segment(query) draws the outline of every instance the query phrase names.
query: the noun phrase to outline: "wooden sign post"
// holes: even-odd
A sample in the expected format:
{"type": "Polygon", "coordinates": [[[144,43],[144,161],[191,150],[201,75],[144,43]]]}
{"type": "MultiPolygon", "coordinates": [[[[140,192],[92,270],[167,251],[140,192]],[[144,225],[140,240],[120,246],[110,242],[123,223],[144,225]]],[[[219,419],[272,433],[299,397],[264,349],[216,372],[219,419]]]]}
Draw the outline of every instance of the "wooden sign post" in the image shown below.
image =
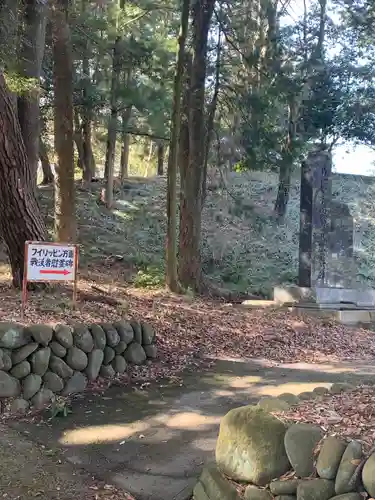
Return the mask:
{"type": "Polygon", "coordinates": [[[77,280],[78,258],[78,245],[42,242],[28,241],[25,244],[25,254],[24,271],[22,291],[22,318],[24,316],[27,299],[27,282],[73,282],[73,307],[75,307],[77,299],[77,280]]]}

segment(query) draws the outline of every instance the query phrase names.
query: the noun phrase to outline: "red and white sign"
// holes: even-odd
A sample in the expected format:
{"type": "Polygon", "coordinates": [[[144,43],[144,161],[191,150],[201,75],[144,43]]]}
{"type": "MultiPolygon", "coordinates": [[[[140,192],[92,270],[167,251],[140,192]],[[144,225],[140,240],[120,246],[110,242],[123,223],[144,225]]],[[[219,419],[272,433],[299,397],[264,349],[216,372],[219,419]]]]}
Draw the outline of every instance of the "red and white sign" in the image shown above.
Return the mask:
{"type": "Polygon", "coordinates": [[[22,295],[22,311],[21,309],[22,318],[24,317],[27,298],[27,282],[73,282],[73,307],[75,307],[77,299],[77,279],[78,257],[78,245],[68,244],[26,241],[25,244],[25,256],[22,295]]]}
{"type": "Polygon", "coordinates": [[[76,281],[78,254],[78,250],[76,245],[68,244],[60,244],[41,242],[26,242],[25,247],[25,278],[27,282],[64,281],[76,281]]]}

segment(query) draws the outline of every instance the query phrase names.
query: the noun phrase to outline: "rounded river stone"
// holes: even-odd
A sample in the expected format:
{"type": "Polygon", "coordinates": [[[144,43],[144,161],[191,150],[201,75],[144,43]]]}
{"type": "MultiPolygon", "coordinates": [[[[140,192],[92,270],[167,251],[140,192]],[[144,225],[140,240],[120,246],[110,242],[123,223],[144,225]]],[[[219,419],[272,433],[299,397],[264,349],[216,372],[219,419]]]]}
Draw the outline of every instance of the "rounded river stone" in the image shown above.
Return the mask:
{"type": "Polygon", "coordinates": [[[273,412],[286,411],[290,408],[290,405],[284,400],[276,398],[270,397],[264,397],[258,402],[258,406],[269,412],[273,412]]]}
{"type": "Polygon", "coordinates": [[[99,349],[104,350],[105,347],[107,342],[106,334],[101,326],[96,324],[94,324],[90,326],[90,330],[94,341],[94,345],[96,349],[99,349]]]}
{"type": "Polygon", "coordinates": [[[147,358],[154,359],[157,357],[157,346],[154,344],[150,345],[146,345],[142,346],[144,350],[147,357],[147,358]]]}
{"type": "Polygon", "coordinates": [[[87,378],[83,373],[79,372],[75,372],[73,376],[66,382],[66,385],[62,393],[63,396],[67,396],[78,393],[82,392],[86,389],[87,383],[87,378]]]}
{"type": "Polygon", "coordinates": [[[250,485],[246,487],[244,495],[244,500],[273,500],[273,496],[271,495],[270,490],[257,488],[256,486],[250,485]]]}
{"type": "Polygon", "coordinates": [[[106,335],[107,343],[108,346],[114,348],[120,342],[120,338],[119,334],[113,324],[109,323],[102,323],[101,325],[106,335]]]}
{"type": "Polygon", "coordinates": [[[85,372],[87,376],[90,381],[94,381],[98,377],[100,369],[102,365],[104,357],[104,352],[100,349],[94,349],[88,356],[88,364],[86,369],[85,372]]]}
{"type": "Polygon", "coordinates": [[[364,487],[371,497],[374,497],[375,493],[375,453],[373,453],[367,460],[363,468],[362,473],[362,479],[364,487]]]}
{"type": "Polygon", "coordinates": [[[112,362],[116,354],[113,348],[106,346],[104,350],[104,358],[103,363],[106,365],[112,362]]]}
{"type": "Polygon", "coordinates": [[[94,347],[94,341],[92,336],[87,326],[82,324],[75,324],[74,327],[73,342],[76,347],[80,349],[86,353],[88,353],[92,351],[94,347]]]}
{"type": "Polygon", "coordinates": [[[38,348],[38,343],[34,342],[26,345],[12,352],[11,356],[13,364],[17,364],[21,362],[26,359],[30,355],[38,348]]]}
{"type": "Polygon", "coordinates": [[[84,351],[76,347],[71,347],[73,348],[69,348],[67,354],[66,358],[66,362],[73,370],[82,371],[87,367],[88,363],[88,357],[84,351]]]}
{"type": "Polygon", "coordinates": [[[73,369],[69,366],[60,358],[53,355],[52,354],[50,358],[50,362],[49,366],[50,370],[57,374],[64,379],[71,377],[73,374],[73,369]]]}
{"type": "Polygon", "coordinates": [[[31,399],[39,390],[41,386],[42,382],[42,380],[41,376],[34,374],[30,374],[23,380],[22,385],[23,397],[27,400],[31,399]]]}
{"type": "Polygon", "coordinates": [[[334,486],[334,482],[329,480],[323,479],[313,479],[309,480],[301,480],[298,485],[297,490],[297,500],[327,500],[334,496],[335,492],[334,486]]]}
{"type": "Polygon", "coordinates": [[[353,492],[355,489],[353,485],[351,484],[351,480],[362,457],[362,446],[359,441],[353,440],[348,444],[340,462],[336,477],[335,486],[335,490],[337,495],[353,492]]]}
{"type": "Polygon", "coordinates": [[[145,345],[150,345],[154,342],[155,336],[155,332],[153,328],[150,324],[143,322],[141,323],[142,333],[142,344],[145,345]]]}
{"type": "Polygon", "coordinates": [[[102,365],[100,371],[100,377],[107,378],[113,378],[115,375],[115,371],[111,364],[107,365],[102,365]]]}
{"type": "Polygon", "coordinates": [[[73,338],[72,329],[70,326],[64,325],[56,325],[54,331],[54,335],[56,339],[63,347],[68,348],[72,347],[73,345],[73,338]]]}
{"type": "Polygon", "coordinates": [[[124,354],[125,359],[129,362],[134,364],[139,365],[143,364],[146,359],[147,359],[146,354],[142,346],[136,342],[132,342],[127,348],[124,354]]]}
{"type": "Polygon", "coordinates": [[[31,370],[31,367],[29,362],[25,360],[20,363],[14,366],[13,367],[10,372],[11,373],[9,374],[18,379],[22,379],[26,377],[30,374],[31,370]]]}
{"type": "Polygon", "coordinates": [[[121,374],[125,372],[126,371],[127,365],[126,361],[123,356],[117,355],[114,359],[112,363],[113,368],[116,373],[120,373],[121,374]]]}
{"type": "Polygon", "coordinates": [[[49,371],[43,376],[44,386],[48,389],[49,389],[55,393],[58,393],[62,391],[64,387],[64,383],[63,379],[56,374],[56,373],[49,371]]]}
{"type": "Polygon", "coordinates": [[[49,347],[45,347],[34,352],[29,358],[31,363],[32,372],[38,375],[43,376],[47,370],[49,365],[51,353],[51,349],[49,347]]]}
{"type": "Polygon", "coordinates": [[[298,477],[308,477],[312,475],[314,471],[314,451],[317,445],[323,436],[323,432],[321,428],[312,424],[298,423],[290,426],[285,435],[285,447],[288,458],[298,477]]]}
{"type": "Polygon", "coordinates": [[[49,346],[50,347],[53,354],[61,358],[63,358],[66,356],[67,352],[67,350],[63,345],[56,341],[52,341],[49,346]]]}
{"type": "Polygon", "coordinates": [[[133,329],[134,335],[134,342],[139,343],[137,344],[142,344],[142,329],[141,324],[137,321],[133,319],[130,322],[131,325],[133,329]]]}
{"type": "Polygon", "coordinates": [[[131,325],[128,321],[124,320],[120,320],[122,321],[116,322],[113,325],[116,329],[120,337],[121,341],[126,342],[124,343],[128,344],[133,341],[134,337],[134,331],[131,325]]]}
{"type": "Polygon", "coordinates": [[[270,489],[271,493],[275,496],[286,495],[294,495],[296,494],[298,485],[300,480],[296,479],[290,479],[288,480],[280,480],[272,481],[270,484],[270,489]]]}
{"type": "Polygon", "coordinates": [[[20,395],[21,390],[19,380],[13,377],[4,371],[0,371],[0,397],[6,398],[7,397],[16,397],[20,395]]]}
{"type": "Polygon", "coordinates": [[[346,448],[347,444],[346,442],[339,438],[334,436],[328,436],[324,441],[318,457],[316,468],[319,476],[325,479],[335,479],[341,460],[346,448]]]}

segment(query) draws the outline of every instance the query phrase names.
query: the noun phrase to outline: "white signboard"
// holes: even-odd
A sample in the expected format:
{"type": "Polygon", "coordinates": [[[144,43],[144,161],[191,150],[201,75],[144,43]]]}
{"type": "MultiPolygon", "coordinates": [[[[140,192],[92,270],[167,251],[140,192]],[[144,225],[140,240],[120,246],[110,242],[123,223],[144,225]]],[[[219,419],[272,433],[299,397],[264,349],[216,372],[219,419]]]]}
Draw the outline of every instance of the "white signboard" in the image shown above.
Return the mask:
{"type": "Polygon", "coordinates": [[[78,250],[76,245],[48,243],[44,242],[26,242],[25,249],[25,280],[34,282],[53,281],[76,281],[77,266],[78,258],[78,250]]]}

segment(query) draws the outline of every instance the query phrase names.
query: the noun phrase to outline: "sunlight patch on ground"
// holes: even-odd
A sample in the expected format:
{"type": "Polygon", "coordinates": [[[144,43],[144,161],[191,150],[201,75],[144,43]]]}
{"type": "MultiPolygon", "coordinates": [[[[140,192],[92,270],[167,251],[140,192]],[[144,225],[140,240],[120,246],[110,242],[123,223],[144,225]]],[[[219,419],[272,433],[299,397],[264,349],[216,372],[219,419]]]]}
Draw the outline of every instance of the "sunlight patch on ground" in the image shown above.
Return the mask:
{"type": "Polygon", "coordinates": [[[291,393],[297,395],[302,392],[311,391],[318,386],[323,386],[328,388],[333,384],[329,383],[320,383],[314,382],[310,383],[300,382],[294,383],[287,383],[270,386],[264,386],[258,389],[254,388],[254,392],[258,395],[277,396],[281,394],[286,392],[291,393]]]}
{"type": "Polygon", "coordinates": [[[149,427],[149,425],[143,422],[139,422],[131,425],[106,425],[85,427],[66,431],[59,440],[59,443],[66,446],[86,445],[104,442],[113,442],[128,438],[139,432],[145,432],[149,427]]]}
{"type": "Polygon", "coordinates": [[[168,419],[166,423],[167,427],[177,429],[184,429],[195,430],[199,427],[216,424],[220,422],[220,417],[206,416],[196,412],[183,412],[174,415],[168,419]]]}

